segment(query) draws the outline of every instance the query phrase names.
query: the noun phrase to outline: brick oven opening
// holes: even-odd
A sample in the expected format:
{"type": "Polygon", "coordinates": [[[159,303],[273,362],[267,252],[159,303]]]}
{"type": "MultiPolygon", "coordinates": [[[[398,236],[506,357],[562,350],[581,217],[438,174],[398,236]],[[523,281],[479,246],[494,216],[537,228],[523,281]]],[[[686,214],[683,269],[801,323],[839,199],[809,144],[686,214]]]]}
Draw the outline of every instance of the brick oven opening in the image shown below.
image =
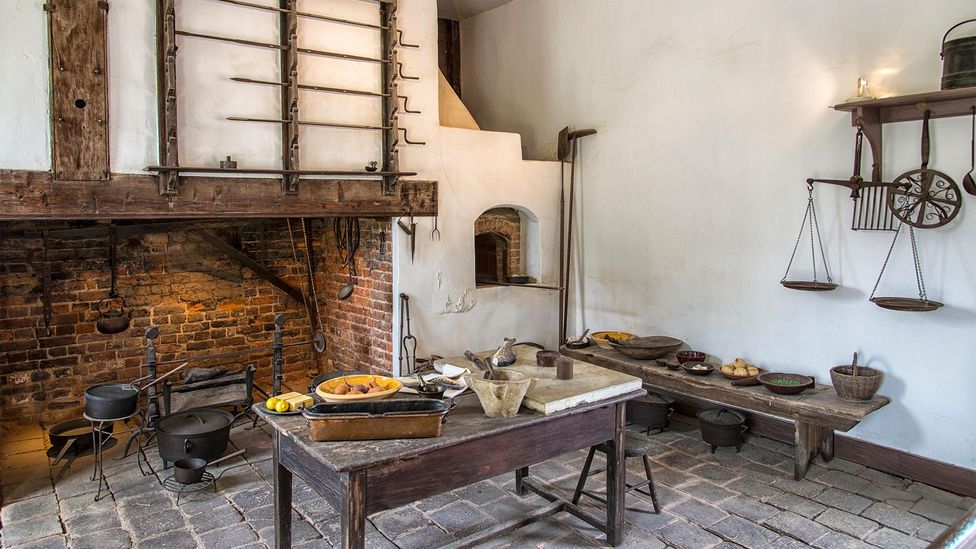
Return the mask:
{"type": "Polygon", "coordinates": [[[476,272],[476,282],[480,284],[488,282],[506,283],[508,279],[509,249],[508,237],[499,233],[491,232],[476,235],[475,240],[476,272]]]}
{"type": "Polygon", "coordinates": [[[524,226],[522,214],[513,207],[497,207],[486,211],[478,217],[475,223],[474,249],[475,253],[475,283],[480,286],[510,283],[516,277],[524,274],[525,261],[523,232],[524,226]]]}

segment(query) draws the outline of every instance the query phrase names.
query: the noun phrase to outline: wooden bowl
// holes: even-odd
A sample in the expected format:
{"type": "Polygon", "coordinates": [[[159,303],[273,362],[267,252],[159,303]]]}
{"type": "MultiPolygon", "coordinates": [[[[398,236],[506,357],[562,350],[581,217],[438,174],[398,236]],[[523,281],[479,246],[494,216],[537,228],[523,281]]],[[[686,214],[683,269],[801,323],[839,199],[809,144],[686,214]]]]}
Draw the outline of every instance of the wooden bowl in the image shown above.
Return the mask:
{"type": "Polygon", "coordinates": [[[376,375],[363,374],[343,376],[326,381],[318,386],[315,391],[317,395],[327,402],[335,403],[342,402],[353,402],[388,398],[400,390],[402,383],[392,378],[376,375]],[[376,393],[362,394],[335,394],[331,392],[339,385],[345,383],[351,386],[362,384],[367,385],[374,380],[385,389],[376,393]]]}
{"type": "Polygon", "coordinates": [[[755,375],[736,375],[727,373],[719,369],[719,372],[726,378],[732,380],[738,380],[751,378],[766,373],[766,370],[758,367],[759,373],[755,375]]]}
{"type": "Polygon", "coordinates": [[[804,389],[815,387],[815,381],[812,377],[803,375],[787,373],[765,373],[757,376],[757,380],[770,391],[777,394],[788,395],[795,395],[801,393],[804,389]],[[779,380],[786,380],[793,384],[785,385],[779,380]]]}
{"type": "Polygon", "coordinates": [[[598,331],[600,332],[595,332],[590,335],[590,340],[595,343],[600,347],[608,350],[612,349],[611,345],[607,338],[612,337],[619,341],[635,338],[635,334],[618,331],[598,331]]]}

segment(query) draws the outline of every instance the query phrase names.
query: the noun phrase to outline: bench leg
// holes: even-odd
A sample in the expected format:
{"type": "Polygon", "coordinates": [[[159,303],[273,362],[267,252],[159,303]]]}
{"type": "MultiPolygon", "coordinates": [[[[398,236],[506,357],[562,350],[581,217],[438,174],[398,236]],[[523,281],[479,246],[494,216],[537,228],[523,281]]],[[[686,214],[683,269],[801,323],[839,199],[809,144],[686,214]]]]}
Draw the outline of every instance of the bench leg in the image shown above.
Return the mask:
{"type": "Polygon", "coordinates": [[[818,452],[820,440],[820,427],[816,425],[798,420],[795,423],[795,460],[794,479],[798,481],[802,479],[805,475],[811,460],[818,452]]]}
{"type": "Polygon", "coordinates": [[[818,425],[798,420],[795,423],[795,467],[794,476],[795,480],[801,480],[805,475],[812,459],[819,454],[826,461],[833,459],[834,447],[834,430],[818,425]]]}

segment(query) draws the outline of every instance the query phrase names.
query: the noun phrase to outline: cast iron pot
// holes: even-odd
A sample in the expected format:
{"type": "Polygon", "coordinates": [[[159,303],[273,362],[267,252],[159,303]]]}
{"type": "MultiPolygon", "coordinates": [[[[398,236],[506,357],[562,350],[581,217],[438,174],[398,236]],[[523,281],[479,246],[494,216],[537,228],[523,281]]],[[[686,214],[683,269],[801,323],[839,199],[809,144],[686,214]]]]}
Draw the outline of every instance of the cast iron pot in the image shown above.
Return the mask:
{"type": "Polygon", "coordinates": [[[115,384],[106,384],[89,387],[85,392],[85,415],[89,418],[100,420],[105,420],[129,417],[136,412],[139,391],[137,387],[131,384],[115,384]]]}
{"type": "Polygon", "coordinates": [[[697,414],[699,420],[702,437],[705,442],[711,445],[711,451],[713,454],[718,446],[734,446],[738,454],[744,441],[744,434],[748,428],[744,425],[746,419],[741,413],[724,408],[718,409],[703,410],[697,414]]]}
{"type": "Polygon", "coordinates": [[[670,416],[673,410],[673,399],[657,393],[649,392],[646,396],[628,401],[626,408],[626,417],[627,421],[647,427],[648,432],[652,430],[662,431],[667,428],[670,416]]]}
{"type": "Polygon", "coordinates": [[[174,462],[186,458],[199,458],[209,462],[220,456],[226,449],[228,442],[230,429],[234,416],[226,411],[212,408],[198,408],[178,412],[159,418],[156,427],[160,456],[164,462],[174,462]]]}

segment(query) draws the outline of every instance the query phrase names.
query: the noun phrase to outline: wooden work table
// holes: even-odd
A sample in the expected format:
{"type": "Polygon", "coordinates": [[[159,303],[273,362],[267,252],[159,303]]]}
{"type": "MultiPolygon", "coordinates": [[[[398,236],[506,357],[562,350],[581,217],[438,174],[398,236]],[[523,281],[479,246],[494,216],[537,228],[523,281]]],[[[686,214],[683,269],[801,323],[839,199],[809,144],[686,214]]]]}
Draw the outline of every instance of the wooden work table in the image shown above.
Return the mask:
{"type": "Polygon", "coordinates": [[[485,416],[476,395],[467,392],[456,399],[458,405],[447,417],[442,436],[435,438],[337,442],[311,442],[307,422],[300,416],[280,416],[267,413],[259,403],[253,407],[273,429],[275,534],[276,548],[290,547],[292,474],[299,477],[340,512],[343,548],[363,548],[365,543],[365,522],[367,515],[422,499],[515,470],[516,487],[521,495],[530,489],[551,503],[519,519],[497,524],[463,539],[453,546],[467,547],[561,511],[569,512],[606,532],[610,545],[617,545],[623,540],[625,468],[623,452],[613,452],[607,457],[608,514],[604,521],[551,493],[528,477],[528,467],[565,453],[610,441],[618,448],[623,446],[626,401],[646,394],[642,389],[546,415],[522,409],[515,418],[492,419],[485,416]]]}
{"type": "MultiPolygon", "coordinates": [[[[561,353],[570,357],[640,377],[648,384],[671,392],[746,410],[793,420],[795,424],[795,462],[794,477],[797,481],[803,478],[812,458],[820,454],[826,462],[833,458],[834,430],[847,432],[870,413],[888,404],[889,398],[876,395],[870,401],[858,402],[846,401],[839,398],[832,387],[818,384],[814,388],[805,390],[800,395],[780,395],[772,393],[763,386],[737,387],[717,371],[707,376],[696,376],[681,370],[671,370],[660,366],[653,360],[648,361],[632,359],[617,352],[593,345],[581,350],[562,349],[561,353]]],[[[677,361],[673,355],[668,360],[677,361]]]]}

